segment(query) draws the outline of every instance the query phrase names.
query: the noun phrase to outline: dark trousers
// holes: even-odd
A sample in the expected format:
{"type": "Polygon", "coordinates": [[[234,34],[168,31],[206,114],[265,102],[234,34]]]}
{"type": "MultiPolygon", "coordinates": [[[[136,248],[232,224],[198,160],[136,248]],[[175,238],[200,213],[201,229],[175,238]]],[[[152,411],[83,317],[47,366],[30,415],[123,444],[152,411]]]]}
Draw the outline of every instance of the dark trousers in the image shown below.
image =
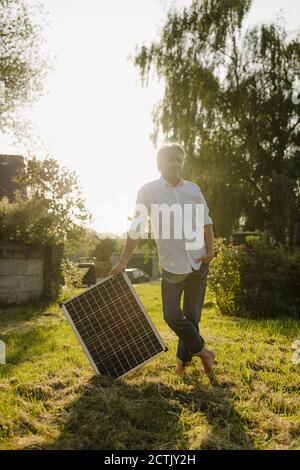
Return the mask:
{"type": "Polygon", "coordinates": [[[169,326],[176,334],[179,338],[177,352],[177,358],[181,360],[184,364],[191,361],[192,355],[201,351],[204,345],[204,341],[199,332],[199,326],[205,294],[209,268],[208,264],[202,262],[199,270],[194,270],[190,273],[186,274],[176,274],[170,273],[162,269],[162,280],[161,285],[163,308],[164,319],[169,326]],[[184,291],[183,306],[181,310],[181,298],[184,291]]]}

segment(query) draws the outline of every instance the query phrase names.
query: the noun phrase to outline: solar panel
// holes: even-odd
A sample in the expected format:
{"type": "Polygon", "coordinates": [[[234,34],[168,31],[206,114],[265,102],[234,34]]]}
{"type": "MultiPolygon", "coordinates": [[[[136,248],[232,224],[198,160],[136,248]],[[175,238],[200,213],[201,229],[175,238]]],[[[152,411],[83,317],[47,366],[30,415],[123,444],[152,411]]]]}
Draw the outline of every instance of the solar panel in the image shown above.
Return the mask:
{"type": "Polygon", "coordinates": [[[117,379],[146,363],[167,349],[134,289],[126,273],[122,272],[115,277],[110,276],[80,294],[61,304],[64,312],[82,346],[85,353],[96,373],[117,379]]]}

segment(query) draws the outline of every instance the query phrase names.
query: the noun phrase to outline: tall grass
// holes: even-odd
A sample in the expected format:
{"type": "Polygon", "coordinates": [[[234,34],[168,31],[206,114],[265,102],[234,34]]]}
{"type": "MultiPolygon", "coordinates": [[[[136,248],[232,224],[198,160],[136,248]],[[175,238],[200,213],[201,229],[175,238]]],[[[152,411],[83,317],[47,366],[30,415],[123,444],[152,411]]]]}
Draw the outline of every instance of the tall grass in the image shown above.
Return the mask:
{"type": "Polygon", "coordinates": [[[95,375],[69,325],[57,304],[2,310],[0,316],[0,331],[7,348],[7,364],[0,366],[0,449],[261,449],[300,449],[300,390],[299,367],[291,362],[291,344],[293,339],[300,338],[299,322],[290,319],[254,320],[220,316],[209,293],[206,298],[200,329],[207,342],[217,353],[218,363],[216,367],[217,385],[211,385],[202,370],[200,362],[195,358],[184,379],[174,375],[174,359],[176,348],[176,337],[162,320],[160,290],[158,282],[136,286],[137,292],[170,350],[118,382],[95,375]]]}

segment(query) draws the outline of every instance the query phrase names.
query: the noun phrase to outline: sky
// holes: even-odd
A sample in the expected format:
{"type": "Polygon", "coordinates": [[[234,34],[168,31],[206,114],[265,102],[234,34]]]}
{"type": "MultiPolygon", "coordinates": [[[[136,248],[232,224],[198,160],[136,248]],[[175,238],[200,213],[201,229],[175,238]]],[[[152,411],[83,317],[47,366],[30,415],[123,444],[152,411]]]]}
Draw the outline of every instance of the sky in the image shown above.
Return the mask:
{"type": "MultiPolygon", "coordinates": [[[[28,114],[45,145],[60,164],[76,171],[79,176],[87,206],[94,218],[91,227],[99,232],[112,232],[120,234],[128,229],[128,215],[132,215],[137,191],[146,182],[159,177],[155,159],[156,150],[149,139],[153,128],[151,113],[153,106],[163,95],[163,84],[153,79],[145,89],[141,86],[138,70],[130,59],[134,55],[136,46],[146,45],[158,38],[169,8],[175,4],[179,9],[190,4],[192,0],[41,0],[49,14],[51,28],[45,31],[49,53],[56,56],[55,69],[44,84],[47,92],[32,109],[28,110],[28,114]]],[[[252,9],[246,21],[246,26],[275,19],[281,9],[289,31],[299,28],[300,0],[254,0],[252,9]]],[[[0,152],[25,152],[22,148],[14,148],[9,140],[1,137],[0,152]]],[[[44,148],[36,148],[36,153],[41,159],[45,154],[44,148]]]]}

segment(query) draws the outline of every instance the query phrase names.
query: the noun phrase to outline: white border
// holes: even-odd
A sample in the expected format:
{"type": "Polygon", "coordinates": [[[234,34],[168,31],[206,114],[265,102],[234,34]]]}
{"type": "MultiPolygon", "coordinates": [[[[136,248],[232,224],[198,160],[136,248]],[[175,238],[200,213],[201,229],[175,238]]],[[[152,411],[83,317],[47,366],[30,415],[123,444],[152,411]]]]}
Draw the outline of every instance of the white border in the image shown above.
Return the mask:
{"type": "Polygon", "coordinates": [[[163,349],[155,355],[116,378],[111,377],[100,373],[95,363],[88,350],[79,333],[76,326],[67,310],[66,304],[71,301],[91,290],[109,279],[114,277],[112,275],[105,278],[86,290],[62,303],[61,307],[75,334],[80,343],[87,358],[91,364],[97,375],[99,375],[112,378],[114,380],[118,380],[146,364],[159,355],[167,351],[167,349],[160,335],[148,314],[144,306],[140,300],[129,279],[128,275],[124,271],[120,272],[127,283],[140,307],[153,331],[163,349]]]}

